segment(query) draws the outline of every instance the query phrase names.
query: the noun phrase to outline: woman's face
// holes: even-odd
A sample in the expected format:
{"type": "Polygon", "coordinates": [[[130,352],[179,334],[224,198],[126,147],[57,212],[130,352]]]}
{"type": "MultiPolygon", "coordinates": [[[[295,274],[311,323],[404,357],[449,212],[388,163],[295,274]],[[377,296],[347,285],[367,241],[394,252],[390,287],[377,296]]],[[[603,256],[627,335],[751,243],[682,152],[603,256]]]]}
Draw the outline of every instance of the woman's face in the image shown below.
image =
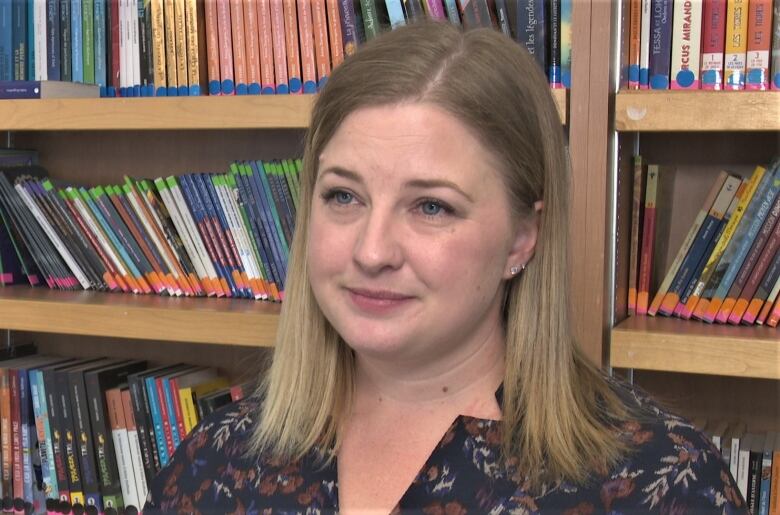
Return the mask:
{"type": "Polygon", "coordinates": [[[316,298],[326,317],[351,348],[368,356],[406,360],[434,359],[458,347],[496,335],[500,327],[501,284],[510,277],[509,268],[522,265],[531,257],[536,238],[536,225],[513,223],[505,190],[488,152],[461,122],[445,111],[427,104],[414,103],[361,109],[347,116],[319,157],[318,175],[313,195],[308,246],[309,279],[316,298]]]}

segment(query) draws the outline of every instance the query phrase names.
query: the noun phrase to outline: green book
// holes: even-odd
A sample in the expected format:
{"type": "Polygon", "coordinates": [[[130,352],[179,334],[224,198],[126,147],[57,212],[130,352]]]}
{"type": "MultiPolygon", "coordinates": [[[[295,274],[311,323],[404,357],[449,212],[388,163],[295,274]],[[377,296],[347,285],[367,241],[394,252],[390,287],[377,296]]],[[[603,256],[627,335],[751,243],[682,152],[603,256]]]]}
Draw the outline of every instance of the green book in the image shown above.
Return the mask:
{"type": "Polygon", "coordinates": [[[82,0],[82,46],[83,68],[83,82],[90,84],[95,84],[95,62],[94,33],[94,0],[82,0]]]}

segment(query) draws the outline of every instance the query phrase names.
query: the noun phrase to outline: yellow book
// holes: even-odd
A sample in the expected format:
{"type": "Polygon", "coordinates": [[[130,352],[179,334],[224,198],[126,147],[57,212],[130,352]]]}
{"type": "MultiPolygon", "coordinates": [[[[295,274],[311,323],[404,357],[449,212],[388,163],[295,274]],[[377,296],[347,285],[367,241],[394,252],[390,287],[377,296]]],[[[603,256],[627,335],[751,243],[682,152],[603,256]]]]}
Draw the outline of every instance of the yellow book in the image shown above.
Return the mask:
{"type": "Polygon", "coordinates": [[[166,67],[166,61],[164,23],[164,15],[163,0],[151,0],[151,11],[152,21],[151,25],[152,37],[152,47],[155,95],[158,96],[166,96],[167,92],[166,67]]]}
{"type": "Polygon", "coordinates": [[[185,29],[185,0],[174,0],[174,31],[176,59],[176,72],[178,91],[178,96],[188,96],[188,73],[187,66],[188,62],[187,49],[187,37],[185,29]]]}
{"type": "Polygon", "coordinates": [[[185,0],[185,20],[186,42],[187,68],[187,82],[189,90],[189,96],[200,96],[200,90],[199,46],[198,39],[198,11],[197,0],[185,0]]]}
{"type": "Polygon", "coordinates": [[[167,93],[168,96],[178,96],[178,90],[177,59],[176,34],[176,22],[174,0],[163,0],[164,10],[164,46],[166,57],[165,61],[166,65],[167,93]]]}
{"type": "Polygon", "coordinates": [[[726,30],[726,36],[724,54],[724,89],[731,90],[742,90],[745,86],[746,62],[748,23],[748,0],[728,0],[727,5],[726,30]]]}
{"type": "Polygon", "coordinates": [[[197,425],[198,421],[197,411],[194,404],[192,394],[192,387],[179,388],[181,408],[184,419],[185,434],[189,434],[196,425],[197,425]]]}

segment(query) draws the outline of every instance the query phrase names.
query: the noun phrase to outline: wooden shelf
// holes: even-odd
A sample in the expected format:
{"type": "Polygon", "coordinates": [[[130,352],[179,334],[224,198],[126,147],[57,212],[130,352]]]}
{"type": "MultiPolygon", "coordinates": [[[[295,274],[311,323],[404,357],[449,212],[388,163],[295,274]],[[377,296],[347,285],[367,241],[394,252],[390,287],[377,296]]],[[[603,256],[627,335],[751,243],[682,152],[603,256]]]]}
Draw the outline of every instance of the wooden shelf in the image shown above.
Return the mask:
{"type": "Polygon", "coordinates": [[[621,91],[616,95],[615,108],[615,127],[617,131],[653,132],[660,131],[780,131],[780,91],[621,91]]]}
{"type": "Polygon", "coordinates": [[[170,341],[263,347],[274,346],[280,304],[240,299],[175,298],[84,291],[66,292],[22,286],[0,287],[0,328],[15,330],[170,341]]]}
{"type": "Polygon", "coordinates": [[[268,95],[261,96],[121,98],[5,100],[0,101],[0,130],[30,130],[43,131],[66,130],[141,130],[206,129],[307,128],[315,95],[268,95]]]}
{"type": "MultiPolygon", "coordinates": [[[[20,131],[25,130],[44,131],[67,130],[157,130],[240,129],[304,129],[308,126],[315,95],[269,95],[261,96],[118,98],[82,99],[0,100],[0,130],[20,131]]],[[[562,122],[566,123],[566,110],[567,89],[552,90],[562,122]]]]}
{"type": "Polygon", "coordinates": [[[714,325],[663,317],[629,317],[611,330],[611,363],[612,367],[759,378],[780,379],[780,331],[776,328],[714,325]]]}

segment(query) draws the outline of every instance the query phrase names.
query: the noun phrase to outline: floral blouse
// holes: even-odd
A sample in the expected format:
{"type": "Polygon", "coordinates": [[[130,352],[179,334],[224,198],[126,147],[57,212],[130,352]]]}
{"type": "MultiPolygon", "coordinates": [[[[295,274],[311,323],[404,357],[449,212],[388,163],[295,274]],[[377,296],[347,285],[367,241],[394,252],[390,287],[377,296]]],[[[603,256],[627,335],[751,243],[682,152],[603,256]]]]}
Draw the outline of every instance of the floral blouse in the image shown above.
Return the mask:
{"type": "MultiPolygon", "coordinates": [[[[642,513],[697,514],[705,513],[748,514],[745,503],[719,452],[708,439],[683,419],[660,410],[645,398],[626,390],[629,400],[646,409],[651,416],[646,420],[625,422],[619,429],[622,437],[637,449],[605,475],[595,476],[586,487],[563,483],[550,484],[535,496],[525,492],[523,472],[499,460],[501,421],[458,416],[445,434],[399,502],[393,513],[416,513],[436,515],[549,513],[575,515],[602,513],[613,515],[642,513]]],[[[204,420],[177,449],[170,464],[153,480],[143,513],[147,515],[170,512],[204,514],[334,513],[338,511],[337,457],[324,467],[315,452],[297,462],[281,463],[268,459],[251,459],[243,451],[259,406],[253,401],[245,400],[230,405],[204,420]]],[[[496,394],[500,404],[502,389],[496,394]]]]}

